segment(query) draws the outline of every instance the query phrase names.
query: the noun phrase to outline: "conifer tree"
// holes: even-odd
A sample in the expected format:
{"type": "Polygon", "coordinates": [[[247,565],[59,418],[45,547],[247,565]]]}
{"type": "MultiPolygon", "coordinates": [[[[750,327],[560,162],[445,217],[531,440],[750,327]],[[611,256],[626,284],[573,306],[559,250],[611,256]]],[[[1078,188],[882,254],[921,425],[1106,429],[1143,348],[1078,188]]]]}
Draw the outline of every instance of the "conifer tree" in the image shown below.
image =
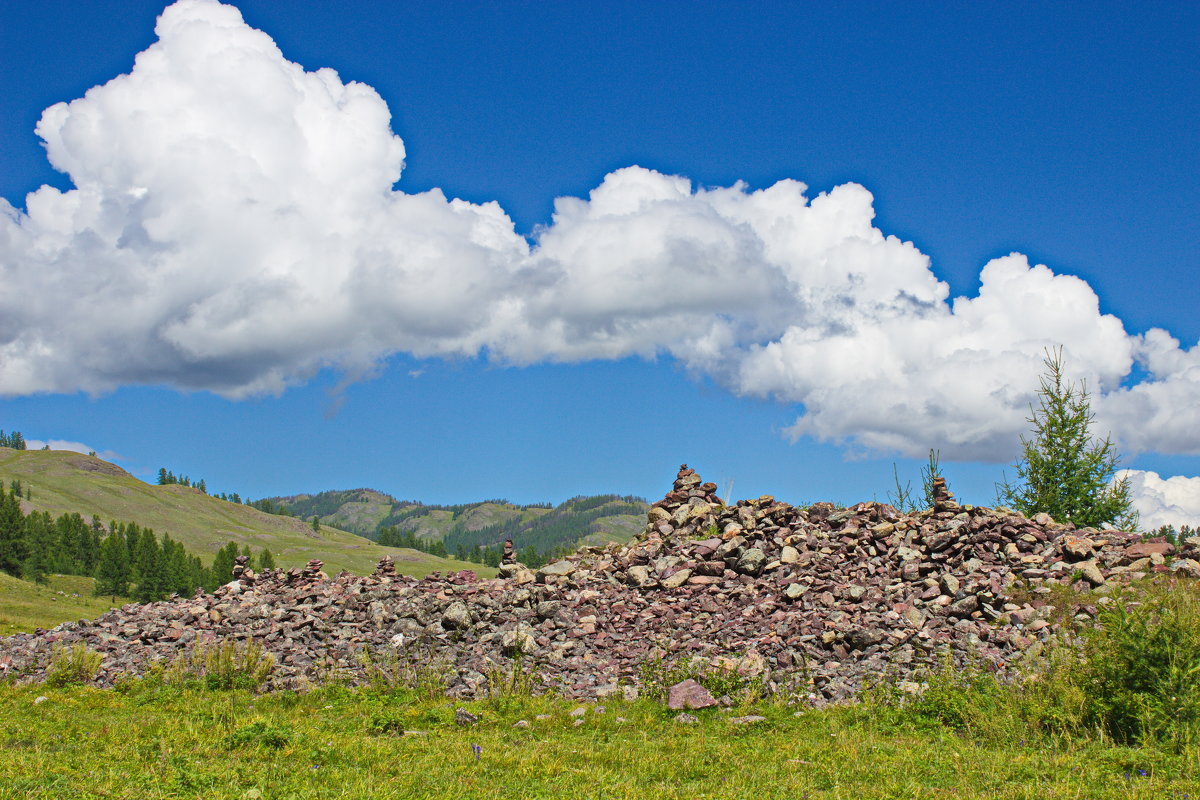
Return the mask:
{"type": "Polygon", "coordinates": [[[236,542],[231,541],[217,552],[214,558],[205,587],[210,592],[232,580],[232,570],[234,563],[234,558],[239,554],[236,542]]]}
{"type": "Polygon", "coordinates": [[[1021,438],[1023,457],[1015,466],[1017,481],[1011,484],[1006,478],[997,484],[997,503],[1013,508],[1029,517],[1043,511],[1057,521],[1083,527],[1112,525],[1132,531],[1137,523],[1137,512],[1133,509],[1128,480],[1113,481],[1120,460],[1110,437],[1099,439],[1090,434],[1094,418],[1086,385],[1070,383],[1066,378],[1061,347],[1045,357],[1046,372],[1041,379],[1038,408],[1031,408],[1032,439],[1021,438]]]}
{"type": "Polygon", "coordinates": [[[18,496],[13,493],[7,493],[0,483],[0,570],[14,576],[20,576],[22,564],[27,554],[24,532],[24,516],[21,510],[18,496]]]}
{"type": "Polygon", "coordinates": [[[161,600],[167,585],[167,572],[162,550],[151,529],[143,528],[138,536],[135,547],[134,568],[137,585],[134,596],[138,602],[145,603],[161,600]]]}
{"type": "Polygon", "coordinates": [[[122,528],[129,557],[129,561],[132,569],[136,572],[136,550],[140,538],[141,528],[135,523],[123,523],[122,528]]]}
{"type": "Polygon", "coordinates": [[[127,595],[131,576],[131,567],[128,550],[121,529],[114,529],[101,543],[100,562],[96,573],[97,581],[95,592],[97,596],[110,595],[115,604],[117,595],[127,595]]]}
{"type": "Polygon", "coordinates": [[[276,568],[276,563],[270,551],[265,546],[260,554],[258,562],[259,570],[274,569],[276,568]]]}
{"type": "Polygon", "coordinates": [[[39,583],[45,583],[48,575],[53,569],[52,560],[55,538],[55,526],[48,512],[34,512],[24,519],[24,537],[26,545],[26,556],[22,565],[22,575],[25,579],[39,583]]]}

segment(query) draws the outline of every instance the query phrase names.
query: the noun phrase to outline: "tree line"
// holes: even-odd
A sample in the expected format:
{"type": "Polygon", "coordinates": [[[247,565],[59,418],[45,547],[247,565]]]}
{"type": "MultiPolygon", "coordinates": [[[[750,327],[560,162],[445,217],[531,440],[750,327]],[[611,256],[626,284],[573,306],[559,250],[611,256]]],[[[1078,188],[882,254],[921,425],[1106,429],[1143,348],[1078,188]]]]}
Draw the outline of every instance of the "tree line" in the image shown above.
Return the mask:
{"type": "Polygon", "coordinates": [[[182,544],[165,533],[161,535],[134,522],[122,523],[111,521],[106,528],[96,515],[88,522],[78,513],[63,514],[56,519],[45,511],[23,514],[19,491],[6,491],[0,484],[0,571],[27,580],[44,583],[50,574],[76,575],[96,578],[96,596],[130,597],[139,602],[153,602],[174,594],[186,596],[200,589],[211,592],[230,580],[235,558],[239,555],[250,556],[252,565],[260,569],[276,566],[272,555],[266,547],[254,558],[249,548],[231,541],[216,554],[211,565],[205,566],[199,557],[187,554],[182,544]]]}
{"type": "Polygon", "coordinates": [[[15,431],[10,434],[6,434],[4,430],[0,429],[0,447],[5,447],[18,450],[26,450],[27,446],[23,436],[20,432],[15,431]]]}
{"type": "MultiPolygon", "coordinates": [[[[227,493],[222,492],[211,495],[215,498],[228,502],[250,506],[269,514],[284,516],[296,516],[289,508],[282,503],[268,498],[257,500],[242,497],[238,492],[227,493]]],[[[203,478],[194,481],[187,475],[177,475],[164,467],[159,469],[157,479],[157,485],[179,485],[196,489],[203,493],[208,494],[206,482],[203,478]]]]}
{"type": "MultiPolygon", "coordinates": [[[[401,529],[395,526],[386,526],[379,530],[376,541],[383,546],[413,549],[435,556],[444,558],[453,556],[457,560],[494,567],[499,566],[503,553],[503,538],[497,543],[472,547],[464,542],[457,543],[452,551],[448,549],[444,540],[429,540],[418,537],[414,531],[401,529]]],[[[540,553],[533,545],[525,545],[516,552],[516,559],[530,567],[536,568],[573,552],[575,548],[567,544],[540,553]]],[[[492,526],[489,530],[496,531],[499,526],[492,526]]]]}

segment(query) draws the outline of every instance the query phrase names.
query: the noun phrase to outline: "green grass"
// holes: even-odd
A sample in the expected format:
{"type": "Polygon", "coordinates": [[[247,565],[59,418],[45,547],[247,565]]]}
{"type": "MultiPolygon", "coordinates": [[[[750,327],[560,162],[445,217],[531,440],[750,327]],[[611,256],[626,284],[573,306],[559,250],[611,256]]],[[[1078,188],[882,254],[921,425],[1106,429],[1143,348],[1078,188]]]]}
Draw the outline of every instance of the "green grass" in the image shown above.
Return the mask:
{"type": "MultiPolygon", "coordinates": [[[[65,621],[94,618],[108,611],[113,605],[108,597],[96,598],[92,596],[95,583],[93,579],[79,576],[49,576],[48,584],[42,585],[24,581],[0,572],[0,637],[20,632],[31,632],[38,627],[49,629],[65,621]]],[[[116,606],[129,602],[126,598],[117,597],[116,606]]]]}
{"type": "Polygon", "coordinates": [[[328,686],[308,694],[283,693],[272,695],[181,689],[155,682],[134,683],[125,691],[11,685],[0,687],[0,798],[447,798],[929,798],[1182,798],[1196,795],[1200,772],[1197,754],[1115,746],[1091,740],[984,742],[942,728],[917,732],[881,727],[863,707],[799,713],[783,706],[701,711],[696,725],[673,722],[673,713],[648,702],[608,703],[603,714],[590,705],[545,698],[511,697],[463,704],[483,719],[467,729],[453,724],[455,702],[420,699],[407,692],[384,694],[328,686]],[[729,718],[753,710],[769,718],[755,725],[738,727],[729,718]],[[580,706],[588,709],[577,728],[569,713],[580,706]],[[530,728],[513,728],[518,718],[530,721],[530,728]]]}
{"type": "Polygon", "coordinates": [[[257,554],[264,546],[270,549],[281,567],[303,566],[310,558],[322,559],[330,575],[344,569],[356,574],[368,574],[384,554],[392,554],[398,571],[421,578],[433,571],[472,569],[484,575],[493,575],[495,570],[450,559],[443,559],[413,550],[381,547],[352,533],[325,526],[316,534],[309,523],[295,518],[266,514],[249,506],[226,502],[181,485],[161,486],[147,484],[114,465],[94,457],[66,451],[20,451],[0,447],[0,478],[6,485],[15,478],[32,490],[32,500],[22,504],[26,511],[47,511],[54,516],[75,512],[90,520],[94,513],[103,521],[135,522],[181,542],[187,550],[209,563],[218,549],[230,541],[249,546],[257,554]]]}

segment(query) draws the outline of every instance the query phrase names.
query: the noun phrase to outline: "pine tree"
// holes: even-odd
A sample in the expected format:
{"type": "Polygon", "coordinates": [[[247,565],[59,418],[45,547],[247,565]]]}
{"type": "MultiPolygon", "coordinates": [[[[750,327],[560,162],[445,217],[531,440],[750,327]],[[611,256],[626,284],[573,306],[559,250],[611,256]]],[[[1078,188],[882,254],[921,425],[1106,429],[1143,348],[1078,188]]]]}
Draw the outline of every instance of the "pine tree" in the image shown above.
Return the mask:
{"type": "Polygon", "coordinates": [[[100,561],[96,574],[97,580],[95,592],[97,596],[110,595],[114,604],[118,595],[128,595],[131,570],[128,550],[122,531],[116,528],[101,544],[100,561]]]}
{"type": "Polygon", "coordinates": [[[1014,467],[1018,480],[1012,484],[1006,478],[997,484],[997,503],[1012,507],[1028,517],[1044,511],[1057,521],[1083,527],[1115,526],[1132,531],[1137,523],[1137,512],[1133,509],[1128,480],[1113,481],[1119,459],[1110,437],[1101,440],[1091,435],[1094,418],[1085,382],[1075,385],[1066,380],[1062,352],[1060,348],[1045,357],[1046,372],[1041,379],[1038,408],[1031,408],[1032,439],[1021,438],[1023,457],[1014,467]]]}
{"type": "Polygon", "coordinates": [[[26,556],[22,565],[22,575],[25,579],[39,583],[45,583],[53,568],[52,560],[55,541],[55,526],[48,512],[34,512],[24,519],[24,538],[26,545],[26,556]]]}
{"type": "Polygon", "coordinates": [[[158,477],[157,481],[158,485],[168,485],[168,474],[166,468],[161,468],[158,472],[158,477]]]}
{"type": "Polygon", "coordinates": [[[186,553],[182,544],[171,539],[169,535],[164,533],[161,542],[162,555],[165,568],[165,590],[182,596],[189,595],[195,586],[188,586],[188,563],[186,553]]]}
{"type": "Polygon", "coordinates": [[[0,570],[14,576],[20,576],[22,565],[27,555],[24,527],[24,516],[20,507],[19,497],[14,493],[6,493],[0,483],[0,570]]]}
{"type": "Polygon", "coordinates": [[[276,565],[275,561],[270,551],[265,546],[260,554],[258,564],[260,570],[275,569],[276,565]]]}
{"type": "Polygon", "coordinates": [[[136,569],[136,550],[139,540],[141,531],[139,526],[135,523],[128,523],[120,525],[122,530],[127,548],[129,560],[132,569],[136,569]]]}
{"type": "Polygon", "coordinates": [[[151,529],[145,527],[139,534],[135,548],[134,569],[137,585],[134,596],[138,602],[145,603],[161,600],[167,586],[167,570],[163,552],[151,529]]]}
{"type": "Polygon", "coordinates": [[[232,580],[232,569],[234,565],[234,559],[238,554],[238,549],[236,543],[232,541],[217,552],[214,558],[205,587],[210,592],[232,580]]]}

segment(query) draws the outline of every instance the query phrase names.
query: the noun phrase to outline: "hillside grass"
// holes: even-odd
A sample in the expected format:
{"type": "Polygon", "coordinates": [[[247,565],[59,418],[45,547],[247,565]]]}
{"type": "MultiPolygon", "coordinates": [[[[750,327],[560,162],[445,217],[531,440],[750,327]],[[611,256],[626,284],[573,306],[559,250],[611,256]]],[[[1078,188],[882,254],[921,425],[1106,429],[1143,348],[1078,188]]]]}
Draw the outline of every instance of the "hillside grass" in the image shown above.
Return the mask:
{"type": "Polygon", "coordinates": [[[82,619],[92,619],[130,600],[119,597],[114,605],[109,597],[97,598],[92,596],[95,581],[86,577],[51,575],[46,586],[18,579],[0,572],[0,637],[22,632],[32,632],[38,627],[49,629],[63,622],[82,619]]]}
{"type": "Polygon", "coordinates": [[[1126,747],[1085,739],[985,741],[945,728],[912,729],[881,723],[868,706],[799,712],[782,704],[696,712],[698,723],[680,724],[666,708],[646,701],[592,704],[537,697],[509,697],[465,703],[419,697],[410,691],[380,692],[329,686],[312,692],[265,695],[178,688],[136,680],[123,691],[0,685],[0,798],[210,798],[214,800],[348,798],[573,798],[834,798],[1151,799],[1195,797],[1200,778],[1197,753],[1126,747]],[[453,719],[460,704],[482,718],[478,724],[460,728],[453,719]],[[754,711],[767,720],[739,726],[731,718],[754,711]]]}
{"type": "Polygon", "coordinates": [[[219,549],[230,541],[250,547],[256,555],[264,547],[270,549],[280,567],[298,567],[315,558],[322,560],[331,575],[344,569],[356,574],[369,574],[383,555],[393,555],[399,572],[421,578],[435,571],[443,572],[472,569],[484,576],[494,575],[494,570],[452,559],[444,559],[409,549],[382,547],[352,533],[323,525],[318,535],[307,522],[294,518],[267,514],[249,506],[219,500],[190,487],[178,485],[159,486],[147,484],[114,465],[97,458],[68,451],[21,451],[0,447],[0,477],[6,484],[15,478],[32,490],[32,500],[23,502],[24,511],[47,511],[53,516],[77,512],[89,521],[95,514],[106,526],[110,521],[135,522],[160,534],[166,533],[208,564],[219,549]]]}

